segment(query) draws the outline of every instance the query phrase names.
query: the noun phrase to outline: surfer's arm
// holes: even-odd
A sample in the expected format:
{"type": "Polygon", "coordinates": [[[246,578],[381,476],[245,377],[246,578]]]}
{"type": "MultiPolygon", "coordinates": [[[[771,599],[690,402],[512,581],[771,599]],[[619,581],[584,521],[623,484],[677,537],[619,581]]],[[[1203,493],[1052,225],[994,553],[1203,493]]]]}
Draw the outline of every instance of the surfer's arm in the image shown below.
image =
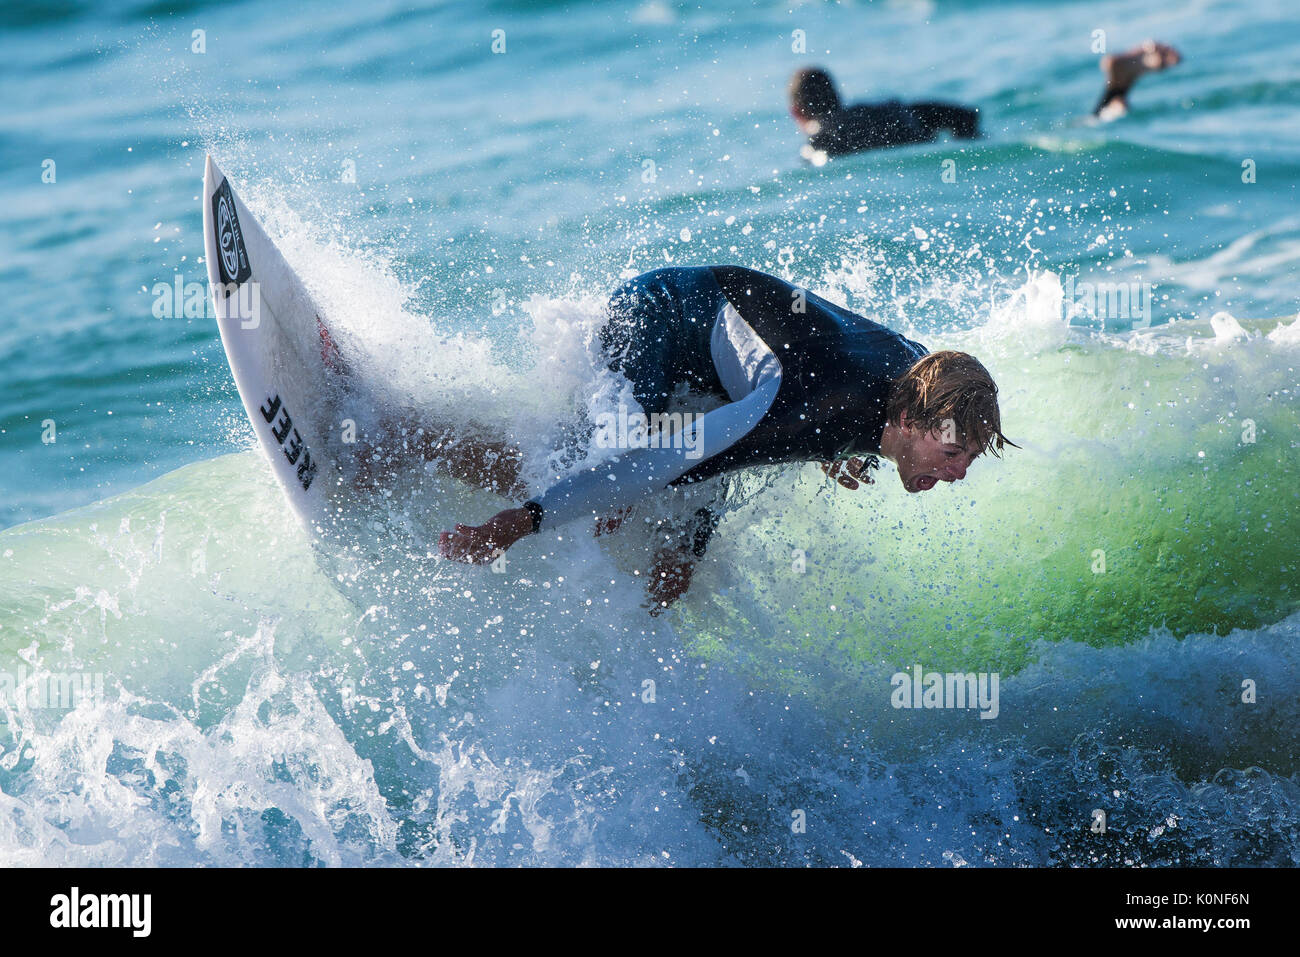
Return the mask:
{"type": "Polygon", "coordinates": [[[458,527],[454,533],[443,533],[439,547],[444,555],[464,561],[483,562],[491,560],[493,547],[508,548],[528,533],[559,526],[579,518],[607,516],[659,492],[692,469],[744,439],[770,411],[782,383],[782,368],[774,353],[729,303],[720,313],[713,331],[711,351],[733,401],[695,418],[670,435],[672,440],[657,447],[636,447],[598,465],[562,479],[519,508],[499,513],[484,527],[458,527]],[[524,515],[530,520],[525,528],[524,515]]]}
{"type": "Polygon", "coordinates": [[[614,459],[559,481],[523,506],[529,509],[534,521],[533,530],[556,526],[586,516],[604,516],[633,504],[664,488],[704,461],[725,450],[745,436],[769,409],[780,384],[779,366],[774,364],[771,376],[747,396],[700,416],[673,436],[672,447],[630,449],[614,459]]]}
{"type": "Polygon", "coordinates": [[[939,102],[923,102],[910,104],[910,112],[932,137],[942,130],[947,130],[957,139],[977,139],[979,115],[978,110],[954,104],[939,102]]]}
{"type": "Polygon", "coordinates": [[[719,313],[711,338],[711,353],[725,388],[733,401],[694,418],[656,448],[634,447],[614,458],[559,481],[526,504],[534,519],[533,531],[593,515],[599,517],[631,505],[668,486],[694,468],[744,439],[771,410],[782,382],[782,367],[775,354],[729,303],[719,313]]]}
{"type": "Polygon", "coordinates": [[[742,398],[700,416],[681,430],[669,447],[630,449],[616,458],[561,480],[521,507],[503,510],[482,526],[457,525],[453,532],[443,532],[438,545],[444,557],[472,563],[490,562],[499,549],[507,549],[526,535],[587,516],[606,517],[658,492],[702,462],[719,453],[744,437],[769,409],[781,382],[779,364],[773,363],[758,387],[742,398]]]}

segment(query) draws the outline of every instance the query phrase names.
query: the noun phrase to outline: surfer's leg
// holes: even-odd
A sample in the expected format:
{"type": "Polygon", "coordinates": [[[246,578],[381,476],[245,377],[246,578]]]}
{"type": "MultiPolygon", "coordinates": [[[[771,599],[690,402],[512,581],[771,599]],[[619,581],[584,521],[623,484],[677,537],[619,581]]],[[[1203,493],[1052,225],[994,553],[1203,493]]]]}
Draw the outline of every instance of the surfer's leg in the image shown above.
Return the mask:
{"type": "Polygon", "coordinates": [[[1093,113],[1103,119],[1112,119],[1124,115],[1128,111],[1127,94],[1139,78],[1149,72],[1155,72],[1178,64],[1181,60],[1180,54],[1171,46],[1148,39],[1139,46],[1120,54],[1105,56],[1100,62],[1100,67],[1106,77],[1106,87],[1093,113]]]}
{"type": "Polygon", "coordinates": [[[678,600],[688,590],[695,568],[695,559],[690,553],[674,549],[664,549],[657,552],[646,586],[649,599],[649,611],[652,616],[657,616],[678,600]]]}
{"type": "MultiPolygon", "coordinates": [[[[633,395],[653,430],[646,437],[656,447],[667,447],[671,441],[667,436],[688,424],[691,416],[700,414],[699,405],[710,406],[726,396],[709,351],[709,335],[724,297],[710,270],[697,268],[655,270],[626,282],[612,295],[608,308],[609,317],[600,334],[606,365],[629,381],[633,395]]],[[[596,535],[608,534],[618,529],[632,512],[629,507],[601,517],[596,524],[596,535]]]]}
{"type": "Polygon", "coordinates": [[[714,394],[726,399],[709,351],[710,336],[719,310],[727,302],[709,267],[661,268],[627,281],[615,291],[608,304],[608,319],[600,334],[606,364],[611,370],[622,373],[632,385],[634,397],[647,415],[661,411],[679,385],[702,394],[714,394]]]}

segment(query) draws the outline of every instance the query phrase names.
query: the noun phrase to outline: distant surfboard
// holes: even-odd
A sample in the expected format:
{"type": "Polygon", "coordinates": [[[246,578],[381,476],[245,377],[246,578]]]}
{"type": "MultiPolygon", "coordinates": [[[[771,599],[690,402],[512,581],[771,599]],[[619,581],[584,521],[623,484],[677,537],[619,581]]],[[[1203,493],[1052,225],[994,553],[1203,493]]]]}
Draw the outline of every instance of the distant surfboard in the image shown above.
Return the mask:
{"type": "Polygon", "coordinates": [[[292,511],[309,530],[317,530],[334,508],[333,493],[342,485],[337,446],[329,431],[340,427],[333,419],[330,380],[348,372],[320,314],[306,288],[210,157],[206,160],[203,214],[207,268],[221,339],[244,407],[292,511]]]}

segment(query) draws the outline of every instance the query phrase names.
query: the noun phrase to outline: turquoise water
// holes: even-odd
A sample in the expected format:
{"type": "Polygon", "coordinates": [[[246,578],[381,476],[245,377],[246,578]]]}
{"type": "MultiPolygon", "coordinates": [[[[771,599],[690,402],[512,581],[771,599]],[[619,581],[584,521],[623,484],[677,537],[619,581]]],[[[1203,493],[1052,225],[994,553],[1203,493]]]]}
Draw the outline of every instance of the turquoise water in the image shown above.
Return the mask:
{"type": "Polygon", "coordinates": [[[1300,860],[1300,798],[1294,729],[1300,716],[1300,417],[1296,91],[1300,29],[1286,4],[821,4],[726,7],[661,3],[385,5],[11,5],[4,10],[0,281],[11,319],[0,327],[0,672],[36,683],[46,674],[99,674],[105,690],[73,707],[39,707],[0,686],[0,862],[117,864],[1292,864],[1300,860]],[[623,277],[667,263],[736,262],[787,276],[937,346],[977,353],[1002,385],[1005,429],[1024,449],[973,467],[968,482],[909,499],[888,469],[859,494],[824,488],[814,467],[755,475],[678,609],[652,620],[640,606],[644,536],[521,543],[503,574],[443,565],[427,544],[449,522],[487,517],[501,503],[410,468],[385,501],[365,507],[344,543],[312,543],[287,514],[242,413],[211,317],[161,309],[158,288],[204,282],[199,194],[205,152],[213,153],[312,289],[344,347],[395,399],[506,431],[541,467],[571,407],[613,395],[591,360],[604,295],[623,277]],[[814,62],[831,68],[846,95],[948,98],[980,106],[986,136],[803,166],[782,91],[791,70],[814,62]],[[1137,86],[1129,118],[1099,127],[1085,121],[1101,87],[1091,37],[1100,28],[1114,51],[1153,35],[1178,45],[1186,62],[1137,86]],[[999,715],[891,707],[891,674],[923,669],[1000,673],[999,715]],[[1097,316],[1062,307],[1063,291],[1101,282],[1151,287],[1149,317],[1097,316]]]}

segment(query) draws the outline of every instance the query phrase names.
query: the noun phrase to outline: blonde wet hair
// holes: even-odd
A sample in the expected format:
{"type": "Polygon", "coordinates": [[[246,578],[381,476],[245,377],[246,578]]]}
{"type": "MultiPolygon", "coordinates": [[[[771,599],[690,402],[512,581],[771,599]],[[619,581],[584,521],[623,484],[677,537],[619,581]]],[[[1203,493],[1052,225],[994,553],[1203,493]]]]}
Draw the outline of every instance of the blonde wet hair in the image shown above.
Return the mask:
{"type": "Polygon", "coordinates": [[[926,431],[940,433],[955,429],[957,445],[977,444],[981,451],[999,455],[1006,444],[1018,448],[1001,431],[998,389],[987,369],[972,355],[956,351],[941,351],[927,354],[915,362],[901,378],[895,381],[887,409],[887,422],[900,426],[902,416],[906,415],[909,425],[926,431]]]}

